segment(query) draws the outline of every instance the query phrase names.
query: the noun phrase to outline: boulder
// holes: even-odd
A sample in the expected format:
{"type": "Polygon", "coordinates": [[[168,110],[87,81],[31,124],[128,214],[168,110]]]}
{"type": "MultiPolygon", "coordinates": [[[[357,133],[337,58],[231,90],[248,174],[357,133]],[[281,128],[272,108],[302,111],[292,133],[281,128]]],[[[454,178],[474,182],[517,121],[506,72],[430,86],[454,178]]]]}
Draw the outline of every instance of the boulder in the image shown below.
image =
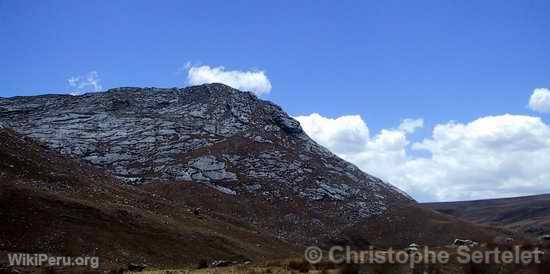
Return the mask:
{"type": "Polygon", "coordinates": [[[226,267],[230,266],[238,264],[236,263],[238,262],[230,261],[220,260],[216,260],[212,262],[211,261],[210,267],[226,267]]]}

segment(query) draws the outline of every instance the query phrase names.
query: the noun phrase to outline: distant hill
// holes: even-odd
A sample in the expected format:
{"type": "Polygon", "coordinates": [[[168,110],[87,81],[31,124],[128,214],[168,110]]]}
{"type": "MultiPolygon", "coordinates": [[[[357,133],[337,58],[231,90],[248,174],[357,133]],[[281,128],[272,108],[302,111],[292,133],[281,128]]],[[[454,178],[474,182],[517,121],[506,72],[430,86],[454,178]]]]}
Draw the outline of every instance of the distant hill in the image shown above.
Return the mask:
{"type": "Polygon", "coordinates": [[[432,203],[421,204],[422,206],[452,216],[477,223],[497,226],[521,232],[537,235],[546,234],[550,234],[550,194],[541,195],[499,199],[454,202],[432,203]]]}

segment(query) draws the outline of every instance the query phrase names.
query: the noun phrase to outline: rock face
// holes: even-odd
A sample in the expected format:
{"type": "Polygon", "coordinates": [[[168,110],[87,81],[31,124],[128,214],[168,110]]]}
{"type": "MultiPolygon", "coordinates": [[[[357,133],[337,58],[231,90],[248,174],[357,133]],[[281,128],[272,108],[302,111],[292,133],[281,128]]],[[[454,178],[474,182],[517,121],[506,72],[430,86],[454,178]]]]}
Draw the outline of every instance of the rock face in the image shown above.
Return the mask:
{"type": "MultiPolygon", "coordinates": [[[[96,168],[76,159],[70,159],[28,138],[24,138],[9,129],[0,129],[0,228],[0,248],[2,253],[21,252],[33,254],[40,252],[58,256],[66,256],[70,254],[93,254],[101,259],[97,273],[111,273],[113,269],[127,268],[132,264],[138,268],[145,263],[152,268],[185,268],[202,260],[209,261],[233,258],[241,262],[245,259],[257,261],[267,258],[277,258],[297,253],[297,248],[281,241],[266,233],[257,233],[257,229],[246,222],[222,219],[216,215],[143,190],[140,186],[123,185],[102,169],[96,168]]],[[[21,272],[1,267],[9,262],[7,258],[0,258],[0,273],[41,273],[40,269],[25,269],[21,272]]],[[[70,267],[72,273],[87,273],[86,269],[70,267]]],[[[57,268],[55,272],[64,271],[57,268]]]]}
{"type": "MultiPolygon", "coordinates": [[[[369,217],[383,214],[389,207],[404,203],[415,203],[412,199],[389,184],[363,172],[353,165],[341,159],[316,143],[305,134],[297,121],[290,117],[277,105],[257,98],[251,93],[238,91],[222,84],[211,84],[180,89],[138,88],[129,87],[112,89],[106,92],[85,94],[81,96],[53,95],[7,98],[0,99],[0,124],[33,138],[62,153],[80,158],[95,165],[109,169],[115,176],[130,184],[137,185],[182,182],[191,182],[207,186],[233,199],[268,202],[276,209],[276,204],[297,204],[298,210],[281,209],[282,221],[288,224],[299,223],[309,227],[318,226],[336,218],[340,223],[351,224],[369,217]]],[[[246,217],[256,222],[260,213],[252,212],[246,217]]],[[[292,238],[292,232],[285,231],[281,236],[292,238]]]]}

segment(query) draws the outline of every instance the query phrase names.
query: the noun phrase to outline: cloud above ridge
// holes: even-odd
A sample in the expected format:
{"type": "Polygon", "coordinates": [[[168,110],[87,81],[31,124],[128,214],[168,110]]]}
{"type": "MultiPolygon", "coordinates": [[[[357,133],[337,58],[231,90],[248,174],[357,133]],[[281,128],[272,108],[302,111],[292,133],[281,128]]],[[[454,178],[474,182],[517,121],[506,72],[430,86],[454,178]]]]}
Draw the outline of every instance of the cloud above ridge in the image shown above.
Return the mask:
{"type": "Polygon", "coordinates": [[[430,136],[417,142],[411,142],[409,138],[411,133],[423,127],[423,119],[406,119],[396,128],[384,129],[371,136],[366,122],[358,115],[327,118],[315,113],[310,115],[296,117],[308,135],[341,157],[355,164],[365,171],[381,178],[399,187],[421,201],[444,201],[503,197],[550,192],[550,170],[547,165],[550,161],[550,126],[537,117],[509,114],[483,117],[466,123],[450,122],[435,125],[430,136]],[[348,120],[353,122],[341,122],[348,120]]]}
{"type": "Polygon", "coordinates": [[[223,66],[213,67],[207,65],[195,66],[188,64],[186,65],[187,71],[187,81],[189,85],[197,85],[211,83],[222,83],[237,89],[245,91],[250,91],[260,96],[270,93],[272,86],[270,81],[264,71],[256,70],[243,71],[237,70],[226,70],[223,66]]]}
{"type": "Polygon", "coordinates": [[[74,76],[68,79],[67,78],[67,82],[73,90],[70,94],[73,95],[80,95],[86,92],[97,92],[102,90],[101,80],[97,71],[91,71],[84,75],[78,76],[74,76]]]}

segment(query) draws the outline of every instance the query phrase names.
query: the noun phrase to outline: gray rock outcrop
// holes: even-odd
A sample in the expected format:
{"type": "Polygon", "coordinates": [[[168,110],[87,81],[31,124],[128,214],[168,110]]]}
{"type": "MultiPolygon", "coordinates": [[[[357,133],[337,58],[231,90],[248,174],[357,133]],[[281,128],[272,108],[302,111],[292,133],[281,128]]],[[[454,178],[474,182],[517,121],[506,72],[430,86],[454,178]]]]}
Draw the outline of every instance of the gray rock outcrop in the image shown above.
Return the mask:
{"type": "Polygon", "coordinates": [[[278,106],[270,102],[261,100],[251,93],[238,91],[222,84],[210,84],[179,89],[140,88],[126,87],[78,96],[57,95],[5,98],[0,98],[0,124],[44,143],[51,148],[109,170],[117,177],[130,184],[142,184],[158,182],[168,183],[181,181],[207,185],[226,195],[237,196],[250,196],[267,201],[301,200],[305,203],[326,203],[336,207],[342,217],[351,223],[366,217],[383,214],[393,203],[412,202],[410,198],[392,186],[364,172],[320,146],[306,135],[297,121],[290,117],[278,106]]]}

